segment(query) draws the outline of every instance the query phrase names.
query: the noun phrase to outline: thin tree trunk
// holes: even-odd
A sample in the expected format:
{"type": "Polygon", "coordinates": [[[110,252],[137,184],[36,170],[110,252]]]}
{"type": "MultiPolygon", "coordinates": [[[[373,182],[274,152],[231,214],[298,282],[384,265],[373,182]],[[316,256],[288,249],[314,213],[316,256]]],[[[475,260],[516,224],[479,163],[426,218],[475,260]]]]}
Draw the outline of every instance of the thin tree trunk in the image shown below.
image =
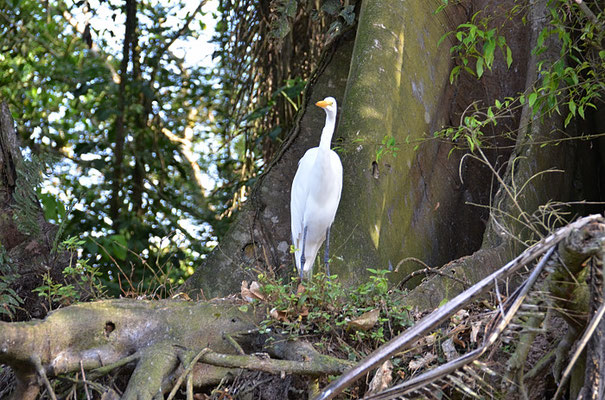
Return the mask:
{"type": "Polygon", "coordinates": [[[112,195],[110,207],[110,216],[112,220],[114,228],[117,230],[119,223],[120,210],[122,203],[120,192],[122,190],[125,197],[127,191],[123,189],[123,172],[124,152],[126,125],[127,125],[126,116],[127,96],[128,70],[132,46],[132,41],[135,35],[136,23],[136,0],[126,0],[126,19],[125,36],[123,44],[121,67],[120,68],[120,82],[118,96],[118,113],[116,119],[114,131],[115,136],[114,153],[114,168],[112,184],[112,195]]]}

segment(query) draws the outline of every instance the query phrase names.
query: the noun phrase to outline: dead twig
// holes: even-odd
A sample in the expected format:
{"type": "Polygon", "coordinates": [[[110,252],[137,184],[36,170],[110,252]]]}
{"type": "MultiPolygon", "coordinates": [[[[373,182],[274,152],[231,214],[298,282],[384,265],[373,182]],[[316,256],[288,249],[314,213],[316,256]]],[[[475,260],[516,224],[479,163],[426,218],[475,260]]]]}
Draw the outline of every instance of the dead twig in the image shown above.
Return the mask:
{"type": "Polygon", "coordinates": [[[466,290],[470,285],[469,283],[464,281],[461,279],[440,271],[440,270],[433,268],[429,266],[421,260],[413,257],[408,257],[401,260],[395,267],[394,272],[398,272],[399,267],[404,263],[410,261],[415,262],[425,267],[424,269],[415,271],[411,273],[401,280],[398,286],[402,286],[410,280],[417,276],[424,274],[426,275],[433,274],[445,277],[453,280],[461,284],[466,290]]]}
{"type": "MultiPolygon", "coordinates": [[[[168,400],[172,400],[186,377],[188,377],[187,387],[188,389],[190,384],[192,374],[191,373],[195,365],[202,356],[211,350],[208,348],[204,348],[195,356],[189,364],[184,370],[177,380],[167,399],[168,400]]],[[[188,394],[189,394],[189,390],[187,390],[188,394]]],[[[189,395],[188,399],[189,400],[189,395]]]]}

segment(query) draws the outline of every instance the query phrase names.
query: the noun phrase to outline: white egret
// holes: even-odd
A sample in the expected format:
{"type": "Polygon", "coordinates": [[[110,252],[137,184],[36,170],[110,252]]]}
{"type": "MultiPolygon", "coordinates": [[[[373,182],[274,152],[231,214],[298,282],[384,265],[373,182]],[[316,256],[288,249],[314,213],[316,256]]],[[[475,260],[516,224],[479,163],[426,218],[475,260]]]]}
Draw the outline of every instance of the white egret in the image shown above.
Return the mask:
{"type": "Polygon", "coordinates": [[[301,279],[311,279],[314,261],[322,244],[326,239],[324,260],[328,276],[329,272],[328,261],[330,228],[334,220],[341,196],[343,171],[339,156],[330,147],[335,126],[337,110],[337,104],[335,99],[330,96],[314,104],[326,110],[326,122],[322,132],[319,146],[309,149],[300,160],[296,174],[292,183],[291,194],[291,231],[293,243],[295,250],[295,262],[301,279]]]}

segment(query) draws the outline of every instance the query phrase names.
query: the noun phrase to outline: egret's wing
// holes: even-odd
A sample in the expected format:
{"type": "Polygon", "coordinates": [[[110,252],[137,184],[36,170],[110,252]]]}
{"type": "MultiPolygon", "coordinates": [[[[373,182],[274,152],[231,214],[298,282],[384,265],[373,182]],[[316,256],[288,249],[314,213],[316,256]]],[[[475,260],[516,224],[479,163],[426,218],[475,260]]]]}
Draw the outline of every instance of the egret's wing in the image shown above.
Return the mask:
{"type": "Polygon", "coordinates": [[[337,209],[341,197],[343,178],[343,169],[341,161],[337,153],[331,150],[330,155],[330,160],[331,168],[334,172],[335,180],[336,190],[338,194],[338,199],[336,203],[336,207],[337,209]]]}
{"type": "Polygon", "coordinates": [[[300,259],[300,254],[302,250],[302,236],[304,224],[304,212],[310,186],[313,182],[310,182],[310,172],[316,158],[317,148],[312,148],[307,151],[304,156],[300,159],[297,171],[292,183],[290,208],[291,214],[291,231],[293,244],[297,250],[295,253],[297,268],[301,268],[298,264],[300,259]]]}

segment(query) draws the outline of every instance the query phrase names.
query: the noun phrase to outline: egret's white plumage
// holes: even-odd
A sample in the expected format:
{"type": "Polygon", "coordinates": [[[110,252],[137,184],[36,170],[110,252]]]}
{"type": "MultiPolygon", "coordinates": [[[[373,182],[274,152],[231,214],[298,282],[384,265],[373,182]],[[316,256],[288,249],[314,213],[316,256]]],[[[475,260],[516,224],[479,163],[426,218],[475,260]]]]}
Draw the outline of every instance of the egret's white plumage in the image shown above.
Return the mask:
{"type": "Polygon", "coordinates": [[[329,229],[333,222],[341,196],[343,171],[341,162],[337,154],[330,149],[331,141],[335,126],[337,110],[337,104],[334,98],[328,97],[315,104],[326,111],[326,122],[322,132],[319,146],[308,150],[300,160],[297,171],[292,184],[291,195],[291,229],[293,244],[295,248],[295,262],[301,278],[309,279],[312,274],[314,261],[321,246],[328,235],[325,262],[327,258],[329,239],[329,229]]]}

